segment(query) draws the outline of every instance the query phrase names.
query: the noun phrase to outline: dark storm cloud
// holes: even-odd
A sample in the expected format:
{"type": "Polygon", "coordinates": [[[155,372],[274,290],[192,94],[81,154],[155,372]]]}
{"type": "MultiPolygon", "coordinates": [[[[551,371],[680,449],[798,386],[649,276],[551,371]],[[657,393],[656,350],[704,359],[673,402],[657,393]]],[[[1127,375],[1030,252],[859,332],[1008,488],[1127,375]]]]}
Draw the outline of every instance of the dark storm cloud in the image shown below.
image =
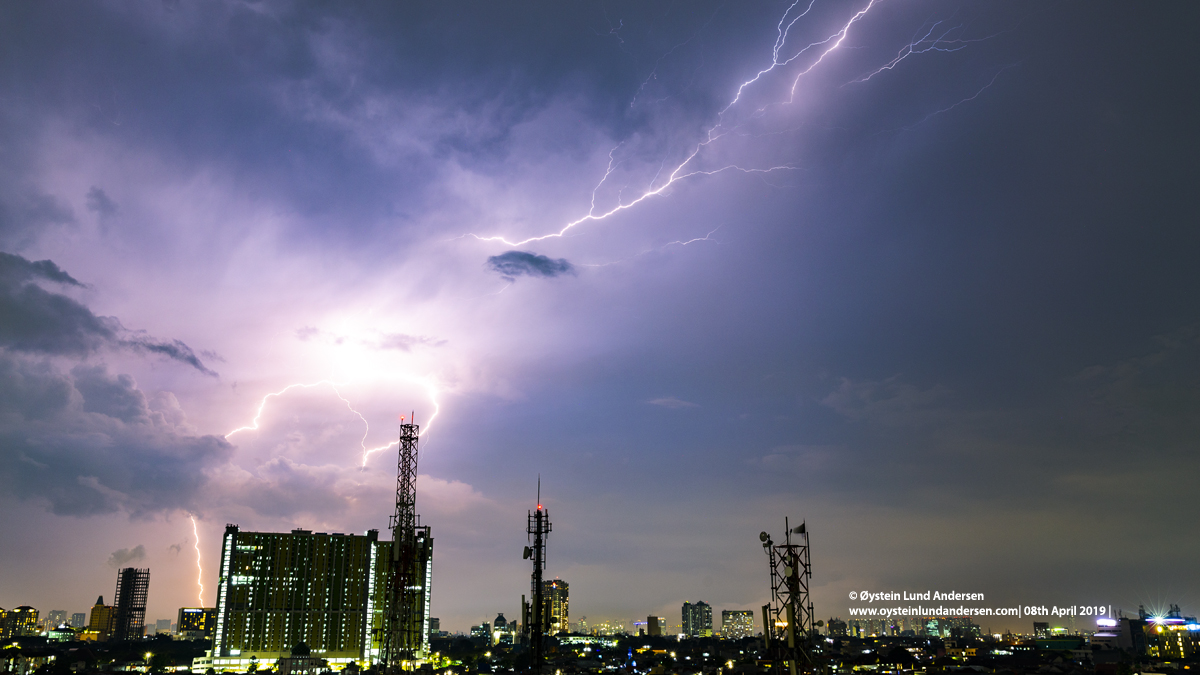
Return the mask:
{"type": "Polygon", "coordinates": [[[208,369],[188,345],[177,339],[168,341],[161,340],[146,336],[134,334],[119,341],[118,345],[134,350],[158,354],[191,366],[205,374],[214,377],[219,376],[216,372],[208,369]]]}
{"type": "Polygon", "coordinates": [[[100,188],[92,186],[86,195],[86,203],[88,210],[95,212],[102,218],[106,218],[116,215],[119,210],[118,205],[100,188]]]}
{"type": "Polygon", "coordinates": [[[146,554],[144,545],[140,544],[133,548],[124,548],[113,552],[108,561],[108,565],[113,568],[120,568],[126,566],[130,563],[143,561],[146,554]]]}
{"type": "Polygon", "coordinates": [[[46,504],[56,514],[85,515],[123,510],[137,517],[196,505],[197,494],[207,482],[209,470],[226,462],[233,448],[221,437],[196,435],[180,416],[172,397],[157,397],[150,403],[130,376],[110,374],[103,366],[78,365],[67,376],[46,363],[0,353],[0,431],[0,480],[12,495],[46,504]]]}
{"type": "Polygon", "coordinates": [[[50,260],[33,261],[0,251],[0,480],[17,497],[43,502],[58,514],[84,515],[122,510],[136,516],[193,505],[197,491],[206,483],[206,470],[226,460],[232,447],[221,438],[195,435],[171,394],[162,391],[151,402],[128,374],[111,374],[103,364],[78,363],[67,373],[61,372],[53,359],[83,359],[107,349],[160,355],[214,376],[184,342],[162,340],[124,328],[116,318],[98,316],[79,301],[42,286],[81,289],[84,285],[50,260]]]}
{"type": "Polygon", "coordinates": [[[567,274],[575,274],[575,268],[570,262],[564,259],[552,259],[548,257],[530,252],[513,250],[499,255],[488,257],[487,262],[488,267],[497,272],[504,278],[510,281],[514,281],[516,277],[524,276],[552,278],[567,274]]]}
{"type": "Polygon", "coordinates": [[[48,282],[64,286],[79,287],[84,286],[50,260],[30,261],[18,255],[0,252],[0,346],[18,352],[64,355],[80,357],[93,353],[105,347],[152,353],[189,365],[210,376],[217,375],[205,366],[189,346],[178,340],[159,340],[141,332],[126,330],[116,318],[97,316],[83,304],[65,295],[48,291],[36,282],[48,282]]]}
{"type": "MultiPolygon", "coordinates": [[[[59,225],[70,225],[75,223],[75,217],[71,208],[52,195],[33,190],[18,191],[6,186],[0,186],[0,241],[25,241],[41,233],[49,227],[59,225]]],[[[15,163],[17,158],[10,158],[15,163]]]]}

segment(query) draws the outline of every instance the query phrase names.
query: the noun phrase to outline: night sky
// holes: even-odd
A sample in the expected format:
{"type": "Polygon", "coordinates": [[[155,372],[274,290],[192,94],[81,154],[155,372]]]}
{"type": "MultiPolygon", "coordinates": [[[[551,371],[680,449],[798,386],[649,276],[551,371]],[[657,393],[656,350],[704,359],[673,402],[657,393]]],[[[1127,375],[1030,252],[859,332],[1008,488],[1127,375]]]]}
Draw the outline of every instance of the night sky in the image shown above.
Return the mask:
{"type": "MultiPolygon", "coordinates": [[[[547,573],[570,582],[572,620],[678,619],[684,600],[743,610],[763,605],[769,590],[759,531],[782,537],[784,516],[810,526],[817,617],[847,616],[850,590],[985,592],[988,606],[1098,604],[1200,611],[1196,501],[1200,429],[1200,61],[1194,52],[1200,5],[1186,2],[804,2],[6,3],[0,6],[0,570],[0,605],[81,611],[113,590],[118,566],[151,568],[149,620],[174,616],[179,606],[213,605],[222,530],[386,531],[395,477],[395,446],[398,417],[413,412],[422,428],[417,507],[436,538],[432,611],[450,631],[517,611],[529,584],[524,528],[538,484],[553,521],[547,573]]],[[[979,621],[984,627],[1029,630],[1028,621],[979,621]]]]}

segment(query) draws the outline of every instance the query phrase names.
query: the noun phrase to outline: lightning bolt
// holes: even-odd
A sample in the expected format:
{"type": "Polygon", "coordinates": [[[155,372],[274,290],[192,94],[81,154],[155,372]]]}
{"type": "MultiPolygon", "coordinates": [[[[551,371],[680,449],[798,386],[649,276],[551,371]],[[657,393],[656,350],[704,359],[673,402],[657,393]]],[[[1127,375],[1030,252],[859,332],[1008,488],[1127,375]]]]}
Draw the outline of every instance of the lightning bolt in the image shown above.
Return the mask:
{"type": "MultiPolygon", "coordinates": [[[[273,398],[281,397],[294,389],[304,389],[324,386],[328,386],[339,399],[346,405],[347,409],[361,420],[364,425],[364,433],[360,440],[362,454],[361,466],[365,467],[368,459],[373,454],[397,445],[398,441],[372,448],[366,447],[366,441],[370,433],[369,422],[362,413],[355,409],[351,401],[340,393],[339,387],[347,386],[347,383],[341,383],[330,380],[322,380],[314,383],[293,383],[277,391],[266,394],[260,401],[255,415],[250,424],[236,428],[224,435],[226,439],[240,432],[258,430],[267,403],[273,398]]],[[[437,397],[441,389],[429,379],[408,378],[409,380],[422,386],[426,389],[434,408],[434,413],[426,422],[422,434],[427,433],[431,424],[441,410],[437,397]]]]}
{"type": "Polygon", "coordinates": [[[581,266],[590,267],[604,267],[614,265],[646,255],[655,252],[664,250],[672,246],[686,246],[696,242],[709,241],[717,242],[711,237],[720,229],[721,225],[709,232],[703,237],[698,237],[687,240],[678,240],[666,243],[661,246],[655,247],[621,259],[605,263],[591,263],[593,264],[582,263],[581,266]]]}
{"type": "MultiPolygon", "coordinates": [[[[816,0],[794,0],[779,19],[769,64],[739,85],[730,100],[716,115],[716,120],[683,158],[668,171],[667,160],[638,196],[626,200],[618,193],[615,206],[601,208],[597,206],[597,192],[605,185],[621,162],[617,157],[620,143],[609,152],[609,162],[604,174],[592,191],[590,208],[587,213],[546,234],[517,239],[501,235],[483,236],[472,233],[461,235],[486,242],[497,242],[513,247],[565,236],[569,231],[586,223],[602,221],[663,193],[676,183],[693,177],[710,176],[725,172],[764,174],[800,169],[791,163],[764,167],[747,167],[731,164],[712,169],[702,169],[694,166],[707,147],[742,127],[732,113],[752,87],[775,71],[790,66],[807,54],[816,54],[805,66],[795,71],[787,97],[764,105],[749,112],[749,119],[760,117],[769,107],[793,104],[797,98],[801,81],[823,63],[830,54],[842,47],[855,24],[863,20],[873,8],[885,0],[870,0],[827,37],[797,49],[789,47],[790,32],[814,7],[816,0]]],[[[852,83],[865,82],[880,74],[894,69],[909,57],[930,52],[954,52],[965,48],[971,43],[988,40],[1006,31],[979,38],[962,38],[963,24],[946,27],[947,19],[931,22],[926,20],[896,56],[880,67],[856,79],[852,83]]],[[[929,115],[925,119],[948,111],[977,97],[995,82],[994,76],[992,81],[973,96],[929,115]]],[[[664,54],[638,90],[634,100],[655,76],[664,54]]]]}
{"type": "MultiPolygon", "coordinates": [[[[936,37],[932,37],[934,32],[945,21],[938,21],[931,24],[927,21],[928,29],[919,39],[915,34],[908,45],[901,48],[896,57],[877,69],[852,81],[848,84],[865,82],[885,71],[893,70],[899,63],[911,56],[927,53],[932,51],[941,52],[954,52],[966,48],[970,43],[985,42],[1009,31],[1001,31],[984,37],[968,39],[960,37],[950,38],[951,34],[964,29],[962,24],[947,29],[936,37]]],[[[918,29],[918,34],[925,25],[918,29]]]]}
{"type": "MultiPolygon", "coordinates": [[[[795,0],[785,11],[777,25],[777,37],[772,49],[771,64],[740,85],[732,99],[717,115],[717,122],[706,131],[704,140],[697,142],[683,160],[677,164],[664,181],[656,185],[660,171],[639,196],[625,202],[618,197],[617,205],[599,213],[596,212],[595,193],[615,169],[615,149],[608,154],[610,159],[607,170],[593,191],[591,208],[587,214],[567,223],[555,232],[514,241],[502,235],[482,236],[471,233],[465,236],[488,242],[500,242],[512,247],[517,247],[551,238],[561,238],[570,230],[584,223],[603,220],[620,212],[627,210],[652,197],[660,195],[675,183],[696,176],[710,176],[729,171],[751,174],[763,174],[799,168],[790,164],[758,168],[749,168],[731,164],[709,170],[694,168],[689,166],[705,148],[738,127],[725,127],[725,116],[741,99],[746,90],[766,75],[779,67],[787,66],[812,49],[827,45],[815,60],[797,74],[792,84],[788,100],[779,103],[793,103],[801,79],[819,65],[827,55],[842,45],[852,26],[866,15],[880,0],[870,0],[866,6],[857,12],[837,31],[824,40],[809,44],[788,58],[781,58],[792,27],[812,9],[816,0],[811,0],[803,11],[793,15],[793,11],[803,0],[795,0]]],[[[762,113],[766,107],[758,109],[755,114],[762,113]]]]}
{"type": "Polygon", "coordinates": [[[934,116],[948,112],[961,105],[977,98],[981,95],[994,84],[999,76],[1005,71],[1016,65],[1009,65],[997,71],[990,81],[981,88],[974,94],[955,103],[945,108],[930,113],[915,124],[905,129],[910,129],[923,123],[934,116]]]}
{"type": "Polygon", "coordinates": [[[204,593],[204,587],[202,582],[203,572],[201,564],[201,553],[199,543],[198,526],[194,516],[189,516],[192,522],[194,537],[194,546],[196,553],[196,564],[198,572],[197,583],[199,588],[198,595],[198,602],[200,607],[204,607],[203,595],[204,593]]]}
{"type": "MultiPolygon", "coordinates": [[[[429,378],[410,378],[408,380],[424,387],[434,409],[433,413],[425,422],[424,427],[420,430],[419,435],[424,436],[429,432],[434,421],[440,412],[440,404],[438,399],[441,389],[429,378]]],[[[400,442],[396,440],[381,446],[369,449],[364,448],[360,468],[365,468],[370,457],[374,454],[392,448],[400,442]]]]}
{"type": "MultiPolygon", "coordinates": [[[[254,417],[249,425],[239,427],[225,434],[224,438],[228,440],[230,436],[243,431],[259,430],[259,423],[267,403],[270,399],[279,397],[296,388],[311,388],[326,385],[331,386],[340,399],[350,405],[337,391],[336,386],[345,386],[345,383],[337,383],[327,380],[323,380],[313,383],[297,383],[291,384],[276,392],[268,393],[261,399],[254,417]]],[[[351,409],[362,420],[362,415],[351,409]]]]}

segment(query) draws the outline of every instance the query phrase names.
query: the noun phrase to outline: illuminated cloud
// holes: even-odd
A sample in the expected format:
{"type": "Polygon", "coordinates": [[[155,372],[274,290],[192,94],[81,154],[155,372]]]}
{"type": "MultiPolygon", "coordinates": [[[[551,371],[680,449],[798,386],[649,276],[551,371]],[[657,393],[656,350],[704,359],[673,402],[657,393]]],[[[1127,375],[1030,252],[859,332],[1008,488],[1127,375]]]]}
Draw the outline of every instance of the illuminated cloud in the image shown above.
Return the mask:
{"type": "Polygon", "coordinates": [[[145,545],[139,544],[133,548],[124,548],[113,552],[109,558],[108,563],[109,567],[115,568],[119,568],[127,566],[131,563],[137,563],[143,561],[146,556],[145,545]]]}

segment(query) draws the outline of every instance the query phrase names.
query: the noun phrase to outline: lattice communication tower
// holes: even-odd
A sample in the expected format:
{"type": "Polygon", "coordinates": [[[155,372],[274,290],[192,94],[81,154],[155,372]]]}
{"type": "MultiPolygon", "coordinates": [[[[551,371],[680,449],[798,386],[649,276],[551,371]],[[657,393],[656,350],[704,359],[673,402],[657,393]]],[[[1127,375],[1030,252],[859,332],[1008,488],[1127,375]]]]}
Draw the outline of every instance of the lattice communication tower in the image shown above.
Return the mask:
{"type": "Polygon", "coordinates": [[[411,422],[400,425],[395,510],[389,523],[392,534],[384,626],[385,633],[380,657],[386,672],[394,672],[413,669],[423,643],[422,622],[419,610],[423,581],[419,577],[418,547],[416,539],[417,517],[415,509],[419,427],[411,422]]]}
{"type": "Polygon", "coordinates": [[[770,561],[771,603],[763,606],[764,634],[768,649],[779,660],[787,662],[790,675],[797,675],[798,671],[811,672],[815,669],[814,651],[815,639],[814,611],[809,592],[811,581],[811,567],[809,537],[805,524],[792,528],[785,517],[785,542],[777,545],[766,531],[760,534],[760,539],[770,561]]]}

